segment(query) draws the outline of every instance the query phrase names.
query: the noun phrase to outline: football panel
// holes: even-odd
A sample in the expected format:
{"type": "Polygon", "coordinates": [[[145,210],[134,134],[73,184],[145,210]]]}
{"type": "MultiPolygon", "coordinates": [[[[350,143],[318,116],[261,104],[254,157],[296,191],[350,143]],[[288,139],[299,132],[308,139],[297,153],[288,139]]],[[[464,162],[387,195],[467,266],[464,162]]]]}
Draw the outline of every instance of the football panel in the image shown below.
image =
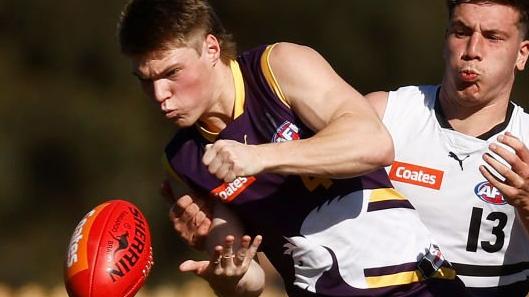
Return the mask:
{"type": "Polygon", "coordinates": [[[109,297],[109,292],[113,296],[119,297],[132,296],[140,288],[148,274],[152,263],[152,253],[150,233],[148,224],[145,218],[139,209],[129,202],[123,201],[118,201],[113,209],[108,219],[101,235],[101,240],[93,273],[93,293],[91,297],[100,297],[104,296],[109,297]]]}
{"type": "Polygon", "coordinates": [[[99,205],[85,215],[78,224],[73,233],[70,241],[65,262],[65,279],[70,296],[89,296],[91,269],[93,265],[94,255],[93,248],[94,236],[100,236],[95,234],[100,233],[101,218],[104,218],[106,209],[111,203],[104,203],[99,205]]]}

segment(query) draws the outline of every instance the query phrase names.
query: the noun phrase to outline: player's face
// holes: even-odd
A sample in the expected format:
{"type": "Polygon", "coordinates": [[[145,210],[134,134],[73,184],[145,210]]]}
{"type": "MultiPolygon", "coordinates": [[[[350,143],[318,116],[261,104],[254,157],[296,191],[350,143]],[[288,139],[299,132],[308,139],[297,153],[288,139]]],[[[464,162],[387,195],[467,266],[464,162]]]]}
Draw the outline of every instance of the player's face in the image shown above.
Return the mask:
{"type": "Polygon", "coordinates": [[[471,106],[483,106],[495,100],[508,99],[514,81],[516,70],[523,70],[529,50],[529,41],[524,41],[522,32],[518,24],[520,16],[518,11],[508,6],[488,3],[484,4],[473,4],[468,3],[459,5],[454,9],[447,33],[444,56],[445,60],[445,73],[442,87],[462,105],[471,106]]]}
{"type": "Polygon", "coordinates": [[[139,57],[133,58],[134,73],[139,79],[145,93],[157,103],[166,118],[180,127],[188,127],[194,124],[212,105],[214,96],[213,79],[213,60],[208,50],[207,42],[203,41],[197,48],[187,46],[177,47],[166,50],[161,50],[145,57],[139,57]]]}

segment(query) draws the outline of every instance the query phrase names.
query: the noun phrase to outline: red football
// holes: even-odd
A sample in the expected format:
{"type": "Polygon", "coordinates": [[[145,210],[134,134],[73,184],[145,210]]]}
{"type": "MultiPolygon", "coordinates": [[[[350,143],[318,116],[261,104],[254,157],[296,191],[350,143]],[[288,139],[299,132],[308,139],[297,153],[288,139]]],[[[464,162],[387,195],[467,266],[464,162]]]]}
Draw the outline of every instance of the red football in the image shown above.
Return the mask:
{"type": "Polygon", "coordinates": [[[99,205],[85,215],[74,230],[67,252],[65,264],[65,286],[70,297],[130,297],[135,295],[145,281],[153,264],[153,259],[149,226],[144,216],[136,206],[129,202],[121,200],[111,200],[99,205]]]}

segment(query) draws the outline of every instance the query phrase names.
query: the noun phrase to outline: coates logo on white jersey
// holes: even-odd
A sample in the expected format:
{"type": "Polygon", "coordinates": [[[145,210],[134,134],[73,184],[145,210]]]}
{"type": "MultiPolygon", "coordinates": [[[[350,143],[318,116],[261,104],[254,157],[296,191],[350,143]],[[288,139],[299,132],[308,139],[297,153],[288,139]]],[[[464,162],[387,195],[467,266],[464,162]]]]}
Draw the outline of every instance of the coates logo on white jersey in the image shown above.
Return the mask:
{"type": "Polygon", "coordinates": [[[441,186],[444,173],[443,171],[418,165],[395,161],[392,166],[389,175],[390,179],[392,180],[424,187],[430,188],[435,190],[439,190],[441,186]]]}
{"type": "Polygon", "coordinates": [[[474,191],[478,198],[488,203],[498,205],[503,205],[507,203],[500,191],[489,183],[490,182],[486,181],[478,184],[474,189],[474,191]]]}
{"type": "Polygon", "coordinates": [[[252,176],[247,177],[238,177],[233,181],[229,183],[224,183],[219,186],[211,191],[213,195],[221,199],[221,201],[228,203],[235,199],[239,195],[254,182],[255,182],[256,178],[252,176]]]}
{"type": "Polygon", "coordinates": [[[299,128],[294,124],[288,121],[285,121],[276,131],[276,132],[273,137],[272,142],[283,142],[295,140],[299,140],[300,138],[299,128]]]}

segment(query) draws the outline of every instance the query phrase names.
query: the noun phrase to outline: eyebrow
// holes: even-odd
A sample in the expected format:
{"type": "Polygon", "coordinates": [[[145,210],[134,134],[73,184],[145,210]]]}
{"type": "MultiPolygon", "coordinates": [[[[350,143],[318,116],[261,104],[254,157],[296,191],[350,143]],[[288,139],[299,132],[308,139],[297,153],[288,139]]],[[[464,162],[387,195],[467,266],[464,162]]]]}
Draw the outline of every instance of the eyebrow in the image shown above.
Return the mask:
{"type": "Polygon", "coordinates": [[[455,20],[451,22],[450,21],[449,28],[460,27],[462,27],[466,29],[474,29],[469,25],[464,22],[465,21],[459,20],[455,20]]]}
{"type": "MultiPolygon", "coordinates": [[[[460,20],[456,20],[452,22],[451,21],[449,28],[453,28],[462,27],[465,29],[466,29],[474,30],[471,26],[466,24],[464,21],[460,20]]],[[[481,31],[484,34],[497,34],[503,36],[508,36],[510,35],[506,32],[502,30],[498,29],[486,29],[481,31]]]]}
{"type": "Polygon", "coordinates": [[[136,76],[138,79],[143,80],[155,80],[165,76],[167,73],[177,69],[180,69],[181,67],[179,62],[171,64],[163,69],[164,70],[157,74],[156,74],[151,77],[142,75],[141,73],[136,70],[132,71],[132,75],[136,76]]]}

